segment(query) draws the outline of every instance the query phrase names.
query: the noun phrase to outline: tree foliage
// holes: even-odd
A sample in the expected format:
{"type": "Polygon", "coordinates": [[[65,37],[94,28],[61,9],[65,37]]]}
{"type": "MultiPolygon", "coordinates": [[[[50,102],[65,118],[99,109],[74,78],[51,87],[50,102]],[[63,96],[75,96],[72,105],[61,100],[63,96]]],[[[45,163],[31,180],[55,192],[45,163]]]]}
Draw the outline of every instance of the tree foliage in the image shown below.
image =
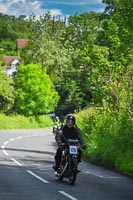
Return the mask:
{"type": "MultiPolygon", "coordinates": [[[[15,37],[21,36],[23,26],[24,33],[24,37],[28,37],[29,41],[28,46],[22,49],[21,54],[24,65],[32,63],[39,65],[43,68],[50,77],[56,88],[59,92],[61,98],[58,104],[59,108],[69,108],[73,107],[73,110],[82,108],[88,105],[90,101],[95,105],[102,106],[106,106],[107,109],[118,110],[122,107],[127,107],[130,113],[132,101],[132,51],[132,19],[132,14],[131,10],[132,4],[131,0],[125,1],[103,0],[106,5],[104,13],[99,13],[91,12],[78,15],[78,14],[69,17],[67,25],[61,20],[56,20],[48,13],[42,16],[37,21],[35,15],[31,15],[29,21],[25,20],[24,15],[18,18],[6,16],[1,16],[1,20],[5,20],[8,25],[8,37],[12,38],[12,33],[15,37]],[[74,104],[73,97],[75,95],[75,102],[74,104]],[[84,81],[79,80],[84,77],[84,81]],[[60,85],[60,88],[55,86],[60,85]],[[14,28],[15,32],[11,29],[14,28]],[[9,21],[11,22],[9,26],[9,21]]],[[[14,45],[4,42],[0,43],[9,48],[14,45]]],[[[4,26],[3,21],[2,24],[4,26]]]]}
{"type": "Polygon", "coordinates": [[[6,73],[1,70],[0,71],[0,108],[1,112],[7,113],[10,109],[11,110],[14,104],[14,85],[13,80],[8,77],[7,77],[6,73]]]}
{"type": "Polygon", "coordinates": [[[57,104],[59,97],[57,93],[54,88],[54,86],[48,75],[47,75],[44,70],[43,72],[40,66],[38,65],[29,64],[28,66],[22,65],[20,66],[18,71],[17,76],[15,79],[16,90],[15,109],[17,112],[26,116],[30,116],[34,115],[36,116],[48,113],[52,111],[53,111],[57,104]]]}

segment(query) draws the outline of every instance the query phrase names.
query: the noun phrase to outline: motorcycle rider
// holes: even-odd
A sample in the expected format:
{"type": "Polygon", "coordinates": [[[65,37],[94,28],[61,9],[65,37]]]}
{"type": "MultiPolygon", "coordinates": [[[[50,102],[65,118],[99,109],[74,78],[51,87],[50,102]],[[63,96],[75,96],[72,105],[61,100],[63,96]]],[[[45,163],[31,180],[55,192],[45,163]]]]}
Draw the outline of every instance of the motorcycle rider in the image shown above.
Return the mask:
{"type": "MultiPolygon", "coordinates": [[[[65,124],[62,128],[60,132],[59,130],[55,136],[55,139],[57,143],[58,147],[55,155],[55,165],[53,167],[54,170],[57,171],[58,171],[61,160],[62,146],[62,144],[67,143],[67,139],[78,139],[82,148],[86,148],[86,147],[83,140],[80,129],[76,126],[76,119],[74,115],[70,114],[68,114],[67,116],[66,114],[65,120],[65,124]]],[[[81,150],[79,150],[78,161],[78,163],[81,162],[81,154],[82,154],[81,150]]]]}
{"type": "Polygon", "coordinates": [[[53,134],[55,131],[56,130],[61,126],[61,124],[60,120],[58,116],[56,116],[55,119],[53,129],[53,134]]]}

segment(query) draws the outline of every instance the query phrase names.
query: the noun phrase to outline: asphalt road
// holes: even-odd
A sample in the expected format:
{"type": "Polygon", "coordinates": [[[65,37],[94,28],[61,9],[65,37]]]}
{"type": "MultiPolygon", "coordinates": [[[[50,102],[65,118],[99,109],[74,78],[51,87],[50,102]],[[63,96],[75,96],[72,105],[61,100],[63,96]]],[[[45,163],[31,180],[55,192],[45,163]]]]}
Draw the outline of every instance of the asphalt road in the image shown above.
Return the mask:
{"type": "Polygon", "coordinates": [[[52,129],[36,129],[32,130],[20,130],[4,131],[0,131],[0,200],[133,200],[133,180],[125,176],[120,175],[120,174],[89,163],[82,161],[79,167],[82,171],[78,176],[76,182],[74,186],[70,186],[65,178],[63,182],[59,182],[55,176],[53,171],[52,166],[54,162],[54,156],[56,148],[56,144],[52,133],[52,129]]]}

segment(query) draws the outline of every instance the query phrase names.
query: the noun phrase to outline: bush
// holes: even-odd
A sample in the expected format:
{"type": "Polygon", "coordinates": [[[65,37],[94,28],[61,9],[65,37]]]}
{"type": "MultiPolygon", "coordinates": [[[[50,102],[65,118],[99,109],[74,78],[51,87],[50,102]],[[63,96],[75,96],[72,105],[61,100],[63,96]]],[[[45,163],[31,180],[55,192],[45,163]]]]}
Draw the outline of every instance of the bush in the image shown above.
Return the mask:
{"type": "Polygon", "coordinates": [[[125,152],[124,151],[122,155],[121,152],[117,155],[117,158],[115,162],[115,168],[119,170],[118,171],[122,173],[124,172],[124,174],[129,176],[133,177],[133,158],[132,160],[133,156],[133,152],[132,152],[128,150],[125,152]]]}
{"type": "Polygon", "coordinates": [[[120,172],[127,175],[132,176],[133,174],[133,163],[132,159],[133,155],[133,148],[132,150],[133,144],[133,124],[131,119],[126,110],[121,110],[116,114],[102,110],[88,108],[90,109],[88,109],[77,114],[77,122],[83,133],[83,135],[87,148],[85,152],[84,150],[84,156],[86,159],[103,166],[111,168],[114,168],[120,172]]]}

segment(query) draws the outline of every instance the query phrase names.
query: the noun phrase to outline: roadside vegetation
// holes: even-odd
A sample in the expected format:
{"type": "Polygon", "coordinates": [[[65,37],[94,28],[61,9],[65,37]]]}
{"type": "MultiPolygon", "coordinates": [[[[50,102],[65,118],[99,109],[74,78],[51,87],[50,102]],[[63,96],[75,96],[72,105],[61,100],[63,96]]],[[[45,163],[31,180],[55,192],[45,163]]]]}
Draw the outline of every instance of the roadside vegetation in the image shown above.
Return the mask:
{"type": "Polygon", "coordinates": [[[0,130],[4,130],[21,129],[25,129],[42,128],[51,127],[53,123],[51,118],[50,117],[45,115],[46,116],[38,116],[36,119],[34,116],[30,117],[26,117],[21,115],[10,115],[0,114],[0,130]]]}
{"type": "Polygon", "coordinates": [[[133,122],[129,115],[127,111],[121,110],[118,115],[112,115],[112,113],[107,112],[103,110],[96,108],[89,108],[85,110],[80,112],[76,115],[78,124],[82,131],[82,132],[87,148],[83,153],[84,153],[84,158],[87,160],[99,165],[99,164],[103,166],[111,169],[115,169],[119,172],[129,176],[133,177],[133,126],[133,122]]]}
{"type": "Polygon", "coordinates": [[[46,117],[48,113],[54,112],[59,116],[65,116],[68,112],[76,113],[77,118],[77,122],[83,133],[87,147],[84,153],[85,159],[103,166],[115,169],[125,175],[133,177],[133,80],[133,69],[132,56],[133,52],[132,48],[133,40],[132,34],[133,30],[132,0],[126,0],[116,1],[112,0],[103,0],[106,6],[103,13],[90,12],[81,14],[76,14],[68,18],[67,24],[62,21],[53,19],[49,12],[36,21],[36,16],[31,15],[28,21],[25,16],[15,17],[0,14],[0,58],[1,62],[0,75],[0,129],[35,128],[40,128],[52,125],[51,119],[46,117]],[[18,67],[18,69],[11,80],[4,72],[6,67],[2,60],[3,55],[19,55],[21,58],[21,63],[18,67]],[[23,38],[28,39],[28,44],[17,52],[16,49],[16,39],[23,38]]]}

